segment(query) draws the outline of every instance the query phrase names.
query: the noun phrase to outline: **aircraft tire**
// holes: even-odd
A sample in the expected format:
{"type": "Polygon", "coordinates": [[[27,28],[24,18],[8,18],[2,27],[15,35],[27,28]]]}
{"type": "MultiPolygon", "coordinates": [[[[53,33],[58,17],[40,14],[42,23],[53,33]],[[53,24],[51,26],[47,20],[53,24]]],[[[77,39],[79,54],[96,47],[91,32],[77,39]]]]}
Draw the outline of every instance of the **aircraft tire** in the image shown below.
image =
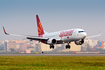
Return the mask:
{"type": "Polygon", "coordinates": [[[51,48],[54,49],[54,45],[50,45],[50,50],[51,48]]]}
{"type": "Polygon", "coordinates": [[[66,45],[66,49],[70,49],[70,45],[66,45]]]}

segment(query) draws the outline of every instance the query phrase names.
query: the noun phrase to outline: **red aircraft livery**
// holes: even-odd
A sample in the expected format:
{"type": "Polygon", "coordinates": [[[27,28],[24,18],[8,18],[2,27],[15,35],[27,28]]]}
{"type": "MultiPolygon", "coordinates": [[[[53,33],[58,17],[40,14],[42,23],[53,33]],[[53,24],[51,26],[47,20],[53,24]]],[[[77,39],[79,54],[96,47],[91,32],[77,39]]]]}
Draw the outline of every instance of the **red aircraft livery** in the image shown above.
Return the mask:
{"type": "Polygon", "coordinates": [[[60,36],[61,38],[65,36],[72,36],[72,34],[74,30],[69,30],[71,31],[64,31],[60,32],[59,38],[60,36]]]}

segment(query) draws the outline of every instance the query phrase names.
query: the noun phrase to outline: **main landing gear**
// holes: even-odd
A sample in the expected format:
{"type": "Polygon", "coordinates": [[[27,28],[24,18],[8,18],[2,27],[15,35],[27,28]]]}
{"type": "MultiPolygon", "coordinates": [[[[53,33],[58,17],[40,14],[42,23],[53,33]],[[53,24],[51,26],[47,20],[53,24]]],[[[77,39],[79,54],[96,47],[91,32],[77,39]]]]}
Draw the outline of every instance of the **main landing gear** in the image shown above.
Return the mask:
{"type": "MultiPolygon", "coordinates": [[[[66,46],[66,49],[70,49],[71,45],[70,47],[69,42],[66,46]]],[[[52,43],[50,46],[50,49],[54,49],[54,45],[52,43]]]]}
{"type": "Polygon", "coordinates": [[[67,46],[66,44],[66,49],[70,49],[70,47],[69,42],[67,46]]]}
{"type": "Polygon", "coordinates": [[[50,45],[50,50],[51,48],[54,49],[54,45],[52,45],[54,44],[50,45]]]}

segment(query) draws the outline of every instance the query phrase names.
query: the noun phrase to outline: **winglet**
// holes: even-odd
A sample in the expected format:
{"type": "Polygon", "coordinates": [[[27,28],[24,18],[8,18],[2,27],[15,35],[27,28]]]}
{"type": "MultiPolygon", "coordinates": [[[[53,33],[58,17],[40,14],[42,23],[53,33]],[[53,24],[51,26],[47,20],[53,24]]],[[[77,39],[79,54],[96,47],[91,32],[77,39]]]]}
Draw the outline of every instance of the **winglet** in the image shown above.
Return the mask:
{"type": "Polygon", "coordinates": [[[10,35],[7,33],[6,34],[5,28],[3,26],[3,30],[6,35],[10,35]]]}

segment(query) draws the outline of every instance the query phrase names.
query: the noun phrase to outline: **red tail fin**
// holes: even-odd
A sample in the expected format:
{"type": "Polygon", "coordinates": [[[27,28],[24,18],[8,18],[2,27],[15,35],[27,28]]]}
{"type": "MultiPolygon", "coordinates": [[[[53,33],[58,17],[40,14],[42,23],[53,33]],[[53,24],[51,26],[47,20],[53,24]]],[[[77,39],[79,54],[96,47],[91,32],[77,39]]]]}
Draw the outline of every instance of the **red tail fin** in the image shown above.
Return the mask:
{"type": "Polygon", "coordinates": [[[39,18],[37,14],[36,16],[37,23],[38,35],[39,37],[43,37],[44,31],[39,18]]]}

